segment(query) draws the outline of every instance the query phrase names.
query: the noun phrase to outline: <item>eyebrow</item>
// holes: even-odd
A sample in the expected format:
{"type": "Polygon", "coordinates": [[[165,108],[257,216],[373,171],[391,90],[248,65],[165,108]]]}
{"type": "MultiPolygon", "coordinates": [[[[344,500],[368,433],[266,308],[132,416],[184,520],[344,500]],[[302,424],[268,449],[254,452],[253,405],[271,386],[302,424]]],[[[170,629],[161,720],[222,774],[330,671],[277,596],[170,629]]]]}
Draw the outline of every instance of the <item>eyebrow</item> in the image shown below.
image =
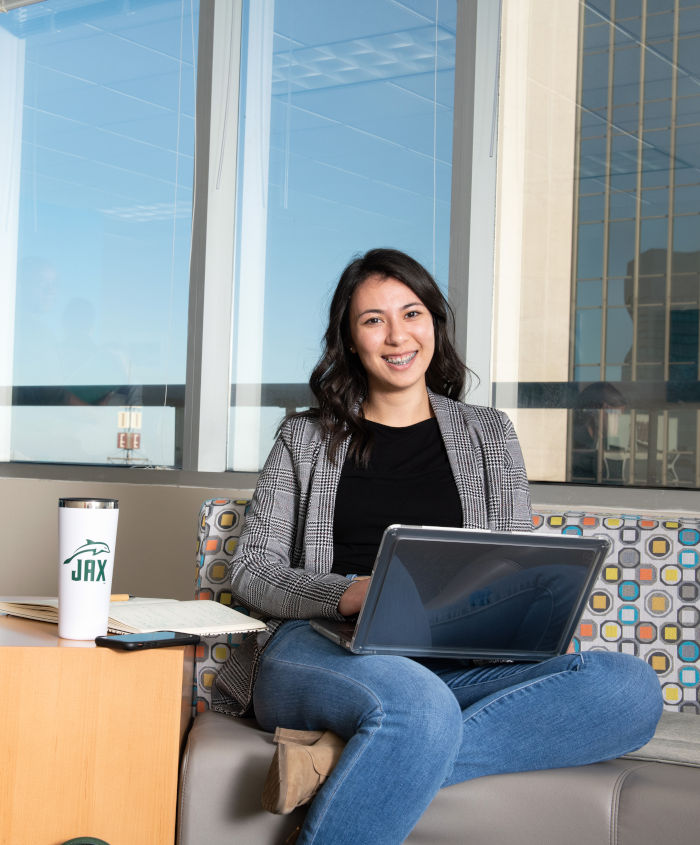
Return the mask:
{"type": "MultiPolygon", "coordinates": [[[[367,314],[381,314],[386,313],[381,309],[372,308],[364,310],[357,315],[358,318],[363,316],[367,314]]],[[[424,307],[423,303],[419,301],[415,301],[400,307],[399,311],[403,311],[417,306],[424,307]]]]}

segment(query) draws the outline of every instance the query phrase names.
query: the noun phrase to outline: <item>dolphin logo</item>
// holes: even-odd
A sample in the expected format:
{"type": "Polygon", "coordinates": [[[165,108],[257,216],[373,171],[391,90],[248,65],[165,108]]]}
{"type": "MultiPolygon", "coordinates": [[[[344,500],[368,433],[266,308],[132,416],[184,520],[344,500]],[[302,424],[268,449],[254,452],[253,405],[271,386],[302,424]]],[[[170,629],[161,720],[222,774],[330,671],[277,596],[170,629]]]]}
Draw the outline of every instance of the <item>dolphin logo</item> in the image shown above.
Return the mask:
{"type": "Polygon", "coordinates": [[[75,558],[80,555],[92,554],[94,556],[101,553],[109,553],[110,549],[107,543],[87,539],[85,543],[76,549],[76,551],[69,557],[63,561],[63,564],[68,564],[75,558]]]}

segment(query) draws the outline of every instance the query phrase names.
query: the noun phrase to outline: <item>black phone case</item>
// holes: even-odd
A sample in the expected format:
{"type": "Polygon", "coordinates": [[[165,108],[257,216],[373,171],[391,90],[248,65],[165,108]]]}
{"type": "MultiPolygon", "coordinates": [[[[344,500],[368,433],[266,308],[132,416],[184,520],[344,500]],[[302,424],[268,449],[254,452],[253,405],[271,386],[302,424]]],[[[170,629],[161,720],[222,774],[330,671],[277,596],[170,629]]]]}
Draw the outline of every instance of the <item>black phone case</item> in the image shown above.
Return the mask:
{"type": "Polygon", "coordinates": [[[129,651],[196,644],[200,641],[199,635],[186,633],[172,632],[178,635],[173,638],[133,639],[129,640],[123,639],[122,636],[133,636],[131,635],[113,635],[99,636],[95,638],[96,645],[121,650],[125,650],[129,651]]]}

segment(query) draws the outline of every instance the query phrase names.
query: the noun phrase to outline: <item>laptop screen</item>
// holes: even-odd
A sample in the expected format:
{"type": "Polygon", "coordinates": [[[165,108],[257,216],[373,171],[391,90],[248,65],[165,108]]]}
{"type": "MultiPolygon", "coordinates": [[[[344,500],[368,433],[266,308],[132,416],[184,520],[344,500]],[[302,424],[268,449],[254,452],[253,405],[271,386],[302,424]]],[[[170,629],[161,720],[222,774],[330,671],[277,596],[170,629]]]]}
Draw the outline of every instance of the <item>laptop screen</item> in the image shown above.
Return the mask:
{"type": "Polygon", "coordinates": [[[415,655],[475,656],[520,659],[541,659],[566,650],[608,547],[606,540],[596,538],[511,534],[395,526],[388,530],[379,552],[373,582],[357,628],[356,644],[364,650],[380,649],[415,655]]]}

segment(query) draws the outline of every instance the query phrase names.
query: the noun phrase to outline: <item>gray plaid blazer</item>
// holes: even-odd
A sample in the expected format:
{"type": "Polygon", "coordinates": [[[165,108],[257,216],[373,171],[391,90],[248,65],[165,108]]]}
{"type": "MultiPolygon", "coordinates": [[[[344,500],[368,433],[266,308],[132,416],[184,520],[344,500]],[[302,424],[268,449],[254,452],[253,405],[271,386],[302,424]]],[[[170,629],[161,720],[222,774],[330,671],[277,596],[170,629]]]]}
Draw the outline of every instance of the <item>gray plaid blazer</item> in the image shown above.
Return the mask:
{"type": "MultiPolygon", "coordinates": [[[[233,715],[242,715],[250,709],[258,660],[266,644],[283,620],[322,617],[342,619],[336,607],[348,583],[344,577],[331,572],[333,561],[333,520],[336,491],[349,444],[346,439],[334,464],[328,457],[328,440],[322,437],[316,420],[301,416],[285,422],[260,475],[232,563],[232,590],[237,600],[267,621],[267,630],[247,638],[231,655],[217,675],[211,708],[233,715]]],[[[528,484],[520,447],[511,422],[503,412],[490,408],[463,404],[430,392],[430,402],[436,416],[461,501],[464,527],[498,530],[532,530],[528,484]]]]}

